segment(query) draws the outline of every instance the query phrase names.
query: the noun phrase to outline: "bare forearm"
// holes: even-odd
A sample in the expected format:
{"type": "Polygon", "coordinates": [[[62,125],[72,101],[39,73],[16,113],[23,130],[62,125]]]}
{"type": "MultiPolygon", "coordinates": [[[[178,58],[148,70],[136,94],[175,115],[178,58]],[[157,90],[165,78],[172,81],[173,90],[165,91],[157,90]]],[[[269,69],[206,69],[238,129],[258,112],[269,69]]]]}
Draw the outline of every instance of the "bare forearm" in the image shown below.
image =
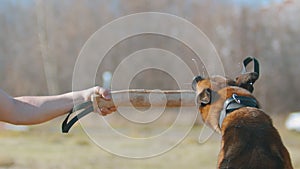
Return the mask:
{"type": "MultiPolygon", "coordinates": [[[[36,124],[44,122],[52,119],[61,115],[65,114],[72,109],[73,105],[90,100],[91,95],[95,93],[99,95],[107,100],[111,99],[109,93],[109,91],[98,86],[89,89],[73,92],[68,93],[60,95],[50,96],[26,96],[13,98],[6,93],[0,89],[0,121],[2,121],[14,124],[20,124],[25,125],[36,124]]],[[[102,115],[106,115],[116,111],[116,106],[106,107],[96,108],[96,112],[98,112],[102,115]]]]}
{"type": "Polygon", "coordinates": [[[19,124],[36,124],[44,122],[52,119],[59,116],[67,113],[73,106],[75,101],[75,104],[81,102],[83,102],[85,99],[80,92],[71,92],[73,93],[68,93],[60,95],[52,96],[28,96],[18,97],[14,99],[14,111],[12,111],[16,113],[12,114],[16,117],[12,117],[13,121],[10,123],[19,124]]]}

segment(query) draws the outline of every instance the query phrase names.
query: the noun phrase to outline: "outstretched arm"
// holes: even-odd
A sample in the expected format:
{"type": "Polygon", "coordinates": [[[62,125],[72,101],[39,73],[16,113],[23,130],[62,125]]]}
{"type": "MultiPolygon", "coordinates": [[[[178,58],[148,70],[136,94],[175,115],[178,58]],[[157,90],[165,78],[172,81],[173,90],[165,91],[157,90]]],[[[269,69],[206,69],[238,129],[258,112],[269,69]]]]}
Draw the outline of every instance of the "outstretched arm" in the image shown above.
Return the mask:
{"type": "MultiPolygon", "coordinates": [[[[64,114],[71,110],[75,102],[75,104],[83,102],[90,100],[91,95],[95,93],[99,94],[104,98],[109,100],[110,98],[109,91],[99,87],[94,87],[89,89],[85,90],[67,93],[59,95],[51,96],[26,96],[13,98],[6,93],[0,89],[0,121],[8,122],[8,123],[24,125],[38,124],[47,121],[64,114]]],[[[116,107],[110,107],[108,108],[104,107],[100,109],[100,113],[103,115],[109,114],[114,111],[116,111],[116,107]]]]}

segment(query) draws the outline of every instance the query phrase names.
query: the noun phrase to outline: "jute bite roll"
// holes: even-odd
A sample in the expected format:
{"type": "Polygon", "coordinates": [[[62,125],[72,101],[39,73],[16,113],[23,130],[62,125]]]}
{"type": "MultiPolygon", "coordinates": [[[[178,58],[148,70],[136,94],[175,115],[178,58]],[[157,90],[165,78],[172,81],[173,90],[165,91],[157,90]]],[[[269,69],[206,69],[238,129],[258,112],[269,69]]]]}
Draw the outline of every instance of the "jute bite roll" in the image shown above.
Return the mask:
{"type": "Polygon", "coordinates": [[[166,91],[156,90],[132,89],[134,90],[129,90],[111,91],[112,99],[111,101],[104,100],[101,96],[97,95],[92,95],[92,101],[90,101],[77,105],[70,111],[65,119],[62,124],[62,133],[68,133],[70,129],[78,120],[87,115],[95,110],[95,107],[109,107],[116,106],[120,107],[131,106],[145,108],[152,106],[153,107],[180,107],[195,106],[195,92],[190,90],[164,90],[166,91]],[[77,111],[81,112],[71,119],[69,119],[72,113],[77,111]]]}
{"type": "Polygon", "coordinates": [[[97,102],[99,107],[103,107],[120,106],[148,107],[152,106],[157,107],[166,107],[195,106],[195,92],[190,90],[151,90],[137,89],[133,89],[131,90],[127,90],[111,91],[112,99],[111,101],[107,101],[102,98],[98,95],[94,95],[92,99],[97,102]]]}

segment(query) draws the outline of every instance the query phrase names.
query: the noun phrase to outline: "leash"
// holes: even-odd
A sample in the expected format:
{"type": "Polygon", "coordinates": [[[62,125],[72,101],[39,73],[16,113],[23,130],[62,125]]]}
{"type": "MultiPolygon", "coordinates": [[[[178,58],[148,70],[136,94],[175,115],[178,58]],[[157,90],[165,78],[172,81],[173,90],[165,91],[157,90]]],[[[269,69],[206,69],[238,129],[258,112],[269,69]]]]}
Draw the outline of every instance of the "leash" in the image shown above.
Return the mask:
{"type": "Polygon", "coordinates": [[[67,116],[63,122],[62,125],[62,133],[68,133],[71,128],[77,121],[90,113],[95,111],[96,109],[96,107],[101,107],[106,105],[108,106],[112,106],[113,104],[113,103],[104,99],[99,95],[92,95],[91,97],[91,101],[89,101],[79,104],[75,106],[69,111],[67,116]],[[80,111],[77,115],[70,120],[69,119],[72,114],[80,111]]]}
{"type": "Polygon", "coordinates": [[[251,97],[243,96],[239,96],[235,94],[234,94],[224,102],[223,109],[220,114],[219,122],[219,126],[221,129],[222,125],[222,124],[226,116],[232,112],[243,107],[252,107],[259,108],[259,104],[258,104],[257,100],[251,97]]]}
{"type": "Polygon", "coordinates": [[[92,101],[88,101],[75,106],[70,110],[67,116],[63,122],[62,125],[62,132],[64,133],[68,133],[71,127],[80,119],[90,113],[94,111],[93,105],[92,101]],[[82,110],[81,112],[74,117],[69,121],[69,117],[75,112],[79,111],[82,110]]]}

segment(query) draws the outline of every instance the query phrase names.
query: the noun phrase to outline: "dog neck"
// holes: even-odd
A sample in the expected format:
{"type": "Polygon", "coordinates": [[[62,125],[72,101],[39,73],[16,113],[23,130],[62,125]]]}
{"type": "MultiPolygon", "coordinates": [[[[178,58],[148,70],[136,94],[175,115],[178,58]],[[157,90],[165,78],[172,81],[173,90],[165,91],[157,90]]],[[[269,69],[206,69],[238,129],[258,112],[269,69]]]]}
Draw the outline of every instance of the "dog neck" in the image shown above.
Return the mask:
{"type": "Polygon", "coordinates": [[[246,96],[239,96],[236,94],[234,94],[224,102],[224,105],[222,110],[220,114],[219,123],[219,127],[222,128],[222,126],[223,122],[227,115],[228,114],[234,111],[243,107],[252,107],[259,108],[259,106],[258,102],[254,98],[246,96]]]}

